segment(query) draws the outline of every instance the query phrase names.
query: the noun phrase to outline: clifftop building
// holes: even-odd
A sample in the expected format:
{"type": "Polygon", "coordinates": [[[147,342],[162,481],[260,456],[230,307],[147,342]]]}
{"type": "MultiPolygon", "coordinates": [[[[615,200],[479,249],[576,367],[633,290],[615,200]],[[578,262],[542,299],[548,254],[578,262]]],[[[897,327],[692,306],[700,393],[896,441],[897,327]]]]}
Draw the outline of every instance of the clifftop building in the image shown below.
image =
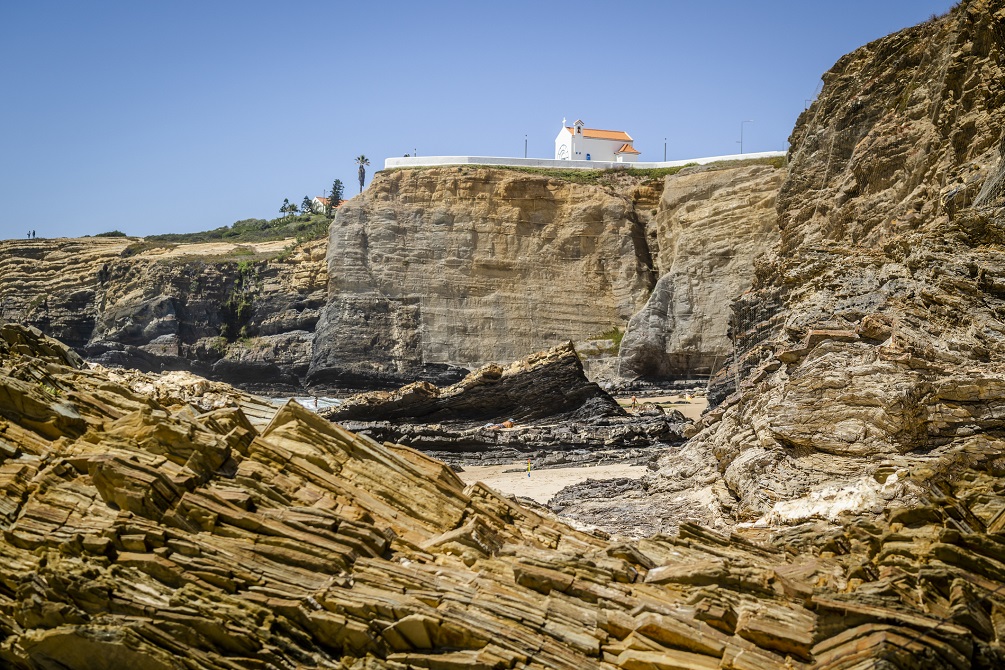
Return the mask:
{"type": "Polygon", "coordinates": [[[584,160],[614,162],[636,162],[640,153],[633,146],[633,138],[624,131],[586,128],[582,120],[577,120],[572,127],[564,126],[564,119],[563,126],[556,138],[555,145],[555,160],[584,160]]]}

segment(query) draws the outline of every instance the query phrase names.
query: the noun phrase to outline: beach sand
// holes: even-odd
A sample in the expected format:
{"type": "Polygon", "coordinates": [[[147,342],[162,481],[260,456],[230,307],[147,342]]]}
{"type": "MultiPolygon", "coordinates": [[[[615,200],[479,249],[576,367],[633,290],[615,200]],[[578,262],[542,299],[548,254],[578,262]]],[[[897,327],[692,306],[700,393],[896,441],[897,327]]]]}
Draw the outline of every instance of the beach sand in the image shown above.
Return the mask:
{"type": "MultiPolygon", "coordinates": [[[[645,397],[639,396],[638,401],[640,405],[644,403],[651,403],[659,405],[668,410],[676,410],[681,412],[685,417],[696,421],[700,418],[703,411],[707,408],[708,402],[705,397],[694,397],[689,400],[681,395],[668,395],[666,396],[645,397]]],[[[631,413],[631,397],[616,397],[619,404],[631,413]]]]}
{"type": "Polygon", "coordinates": [[[532,471],[529,479],[526,470],[526,461],[504,465],[490,466],[467,466],[457,475],[468,485],[479,481],[503,494],[523,496],[544,504],[564,487],[591,479],[599,480],[621,478],[640,478],[648,469],[644,466],[620,465],[583,466],[563,468],[552,468],[532,471]],[[519,469],[516,473],[505,471],[519,469]]]}

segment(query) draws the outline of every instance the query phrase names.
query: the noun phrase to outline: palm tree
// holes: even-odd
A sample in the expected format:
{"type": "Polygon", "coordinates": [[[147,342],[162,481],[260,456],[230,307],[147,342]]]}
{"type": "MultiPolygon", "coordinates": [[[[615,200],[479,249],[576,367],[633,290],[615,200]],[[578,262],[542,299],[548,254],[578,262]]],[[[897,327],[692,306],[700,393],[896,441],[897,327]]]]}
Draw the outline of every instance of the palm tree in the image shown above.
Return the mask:
{"type": "Polygon", "coordinates": [[[290,209],[290,204],[288,198],[284,198],[284,202],[279,211],[284,214],[284,218],[289,213],[290,209]]]}
{"type": "Polygon", "coordinates": [[[360,192],[361,194],[365,178],[365,166],[370,165],[370,162],[365,155],[356,156],[355,162],[358,166],[358,175],[360,187],[360,192]]]}

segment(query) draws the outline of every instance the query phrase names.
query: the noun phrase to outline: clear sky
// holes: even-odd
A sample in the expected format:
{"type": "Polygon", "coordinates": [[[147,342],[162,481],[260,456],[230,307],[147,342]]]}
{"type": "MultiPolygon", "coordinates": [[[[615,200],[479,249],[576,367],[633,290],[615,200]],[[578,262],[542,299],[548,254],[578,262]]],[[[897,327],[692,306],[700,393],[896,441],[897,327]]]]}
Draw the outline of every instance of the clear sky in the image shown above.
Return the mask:
{"type": "Polygon", "coordinates": [[[353,157],[364,153],[371,161],[366,183],[387,157],[416,152],[420,155],[523,156],[525,135],[531,156],[551,158],[562,119],[583,119],[588,127],[622,129],[632,135],[643,160],[662,160],[665,136],[669,160],[736,153],[743,119],[744,152],[784,150],[794,121],[819,88],[821,75],[842,55],[870,41],[949,10],[954,0],[801,0],[505,1],[264,2],[215,0],[103,1],[0,0],[0,238],[22,237],[29,228],[46,237],[94,234],[115,229],[134,235],[205,230],[246,218],[274,218],[284,198],[299,204],[304,195],[320,195],[336,177],[345,183],[347,197],[359,192],[353,157]]]}

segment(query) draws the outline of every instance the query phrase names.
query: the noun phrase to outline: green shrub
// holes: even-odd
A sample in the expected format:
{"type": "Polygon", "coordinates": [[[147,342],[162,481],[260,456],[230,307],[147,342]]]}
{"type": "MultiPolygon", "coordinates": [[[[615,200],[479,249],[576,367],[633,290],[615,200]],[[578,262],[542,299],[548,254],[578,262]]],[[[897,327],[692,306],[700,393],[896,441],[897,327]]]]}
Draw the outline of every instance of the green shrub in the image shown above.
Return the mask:
{"type": "Polygon", "coordinates": [[[118,230],[109,231],[100,233],[95,235],[95,237],[118,238],[127,237],[126,234],[118,230]]]}
{"type": "Polygon", "coordinates": [[[597,337],[592,339],[602,339],[611,341],[614,347],[615,353],[618,352],[625,333],[618,326],[613,326],[613,327],[602,333],[597,337]]]}

